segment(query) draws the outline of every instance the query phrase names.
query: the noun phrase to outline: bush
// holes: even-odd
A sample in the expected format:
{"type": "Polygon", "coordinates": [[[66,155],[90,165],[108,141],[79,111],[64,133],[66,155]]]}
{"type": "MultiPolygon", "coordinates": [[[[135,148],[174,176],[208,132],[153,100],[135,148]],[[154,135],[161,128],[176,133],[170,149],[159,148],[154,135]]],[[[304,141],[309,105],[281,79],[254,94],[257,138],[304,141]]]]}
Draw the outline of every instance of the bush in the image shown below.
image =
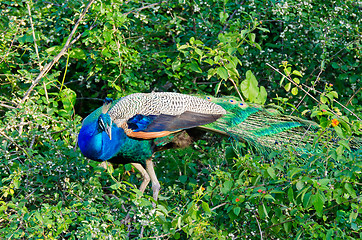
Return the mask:
{"type": "Polygon", "coordinates": [[[113,1],[95,1],[84,16],[73,37],[74,41],[66,53],[39,82],[35,81],[41,71],[60,52],[88,1],[58,1],[54,3],[39,1],[4,1],[0,7],[0,94],[0,217],[0,237],[6,239],[84,239],[168,238],[173,239],[275,239],[279,238],[362,239],[361,206],[361,184],[362,152],[358,144],[353,150],[349,147],[361,133],[361,109],[359,25],[361,19],[355,1],[337,1],[327,6],[323,1],[250,1],[246,2],[212,1],[125,2],[113,1]],[[85,159],[75,145],[82,118],[99,106],[105,97],[118,98],[134,92],[148,92],[153,91],[175,91],[186,93],[234,95],[262,105],[268,97],[276,109],[295,114],[297,110],[320,123],[322,138],[337,142],[336,148],[316,142],[314,146],[306,146],[310,154],[315,146],[320,150],[311,154],[296,155],[292,149],[271,152],[266,156],[253,152],[244,144],[210,136],[188,148],[156,153],[156,172],[162,185],[160,200],[154,209],[150,187],[143,196],[138,189],[141,177],[129,164],[106,171],[95,162],[85,159]],[[306,91],[316,98],[305,97],[306,91]]]}

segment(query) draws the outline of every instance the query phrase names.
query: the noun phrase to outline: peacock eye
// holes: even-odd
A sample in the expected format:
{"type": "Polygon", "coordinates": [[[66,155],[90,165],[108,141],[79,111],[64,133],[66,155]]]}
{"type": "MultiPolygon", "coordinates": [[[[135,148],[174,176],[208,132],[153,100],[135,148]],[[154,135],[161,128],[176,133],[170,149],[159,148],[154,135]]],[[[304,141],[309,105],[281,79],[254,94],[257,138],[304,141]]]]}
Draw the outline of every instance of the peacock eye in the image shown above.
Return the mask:
{"type": "Polygon", "coordinates": [[[243,103],[239,103],[240,107],[241,106],[245,105],[243,103]]]}

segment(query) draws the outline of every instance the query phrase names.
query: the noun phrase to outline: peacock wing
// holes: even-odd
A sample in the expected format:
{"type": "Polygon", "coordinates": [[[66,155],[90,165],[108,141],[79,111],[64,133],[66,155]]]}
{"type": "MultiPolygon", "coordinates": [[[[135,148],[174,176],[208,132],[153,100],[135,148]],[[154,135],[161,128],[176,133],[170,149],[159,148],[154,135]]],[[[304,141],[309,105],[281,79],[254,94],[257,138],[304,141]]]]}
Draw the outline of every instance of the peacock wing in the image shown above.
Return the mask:
{"type": "Polygon", "coordinates": [[[123,98],[113,107],[108,112],[112,119],[119,127],[123,128],[129,137],[143,139],[152,139],[166,136],[184,129],[192,128],[213,122],[223,116],[226,112],[222,107],[216,104],[200,98],[188,95],[173,93],[136,93],[123,98]]]}

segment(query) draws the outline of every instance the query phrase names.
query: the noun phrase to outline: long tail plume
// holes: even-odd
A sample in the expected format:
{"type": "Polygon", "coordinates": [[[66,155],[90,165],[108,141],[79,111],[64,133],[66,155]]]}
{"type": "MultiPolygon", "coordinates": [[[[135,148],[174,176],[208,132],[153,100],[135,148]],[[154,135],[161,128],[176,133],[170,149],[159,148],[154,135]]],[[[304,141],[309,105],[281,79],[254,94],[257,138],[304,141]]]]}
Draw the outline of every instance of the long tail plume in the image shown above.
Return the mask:
{"type": "MultiPolygon", "coordinates": [[[[317,123],[291,116],[282,115],[278,110],[269,107],[269,109],[259,105],[241,102],[230,97],[224,98],[219,98],[207,97],[207,99],[223,107],[228,112],[225,116],[210,124],[206,125],[200,128],[228,135],[239,140],[243,140],[254,146],[260,152],[267,153],[271,150],[284,149],[288,146],[292,147],[298,154],[307,152],[306,147],[307,143],[312,145],[317,141],[329,146],[337,145],[338,137],[329,137],[319,133],[319,127],[317,123]]],[[[360,148],[362,145],[362,138],[355,138],[350,142],[353,148],[360,148]]]]}

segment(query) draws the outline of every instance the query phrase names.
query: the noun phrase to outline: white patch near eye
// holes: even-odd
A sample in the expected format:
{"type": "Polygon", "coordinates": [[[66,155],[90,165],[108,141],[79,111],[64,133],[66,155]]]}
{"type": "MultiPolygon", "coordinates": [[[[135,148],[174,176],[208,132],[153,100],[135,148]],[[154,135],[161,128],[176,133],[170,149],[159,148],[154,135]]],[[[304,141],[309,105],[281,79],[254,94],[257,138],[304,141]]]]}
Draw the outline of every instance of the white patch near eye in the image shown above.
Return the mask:
{"type": "Polygon", "coordinates": [[[103,118],[99,118],[99,119],[98,123],[100,127],[104,132],[105,128],[105,125],[102,119],[103,118]]]}

